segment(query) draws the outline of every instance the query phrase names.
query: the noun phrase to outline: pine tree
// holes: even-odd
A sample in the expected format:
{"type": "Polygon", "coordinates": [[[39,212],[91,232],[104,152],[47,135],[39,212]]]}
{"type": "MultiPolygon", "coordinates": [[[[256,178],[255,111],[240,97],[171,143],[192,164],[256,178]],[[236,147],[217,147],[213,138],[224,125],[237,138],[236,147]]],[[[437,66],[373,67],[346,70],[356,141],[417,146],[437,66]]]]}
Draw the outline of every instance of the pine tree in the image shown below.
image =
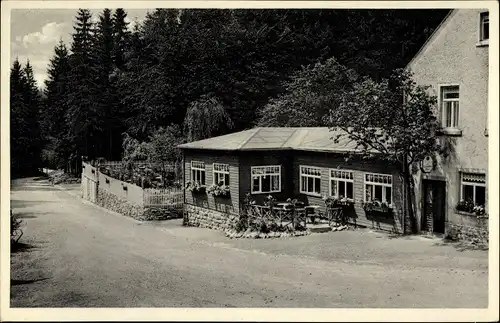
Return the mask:
{"type": "Polygon", "coordinates": [[[127,48],[128,44],[130,40],[130,32],[128,29],[128,22],[124,21],[127,17],[126,11],[122,8],[117,8],[114,13],[113,18],[113,27],[114,47],[113,58],[115,66],[119,69],[122,69],[125,62],[125,52],[127,48]]]}
{"type": "Polygon", "coordinates": [[[70,64],[70,76],[68,102],[68,111],[66,115],[66,120],[69,126],[69,139],[71,140],[72,158],[83,155],[87,156],[90,159],[94,159],[100,152],[100,139],[102,128],[102,113],[99,102],[100,94],[99,82],[100,76],[94,49],[96,43],[95,28],[91,21],[91,12],[87,9],[79,9],[74,27],[74,31],[71,49],[70,64]]]}
{"type": "Polygon", "coordinates": [[[95,43],[96,66],[98,70],[98,77],[99,97],[96,103],[101,113],[103,124],[101,143],[99,154],[112,160],[113,134],[114,129],[117,128],[117,121],[115,113],[117,106],[117,98],[115,88],[111,78],[114,67],[113,59],[114,51],[114,46],[113,23],[112,14],[110,9],[104,9],[99,18],[96,30],[96,45],[95,43]]]}
{"type": "Polygon", "coordinates": [[[26,117],[26,120],[28,128],[28,133],[24,134],[30,139],[28,147],[29,147],[30,167],[35,170],[40,167],[41,151],[42,139],[40,129],[40,111],[41,99],[37,85],[34,76],[33,70],[29,60],[28,60],[24,69],[25,81],[24,102],[28,113],[26,117]]]}
{"type": "Polygon", "coordinates": [[[21,174],[30,174],[35,173],[40,166],[41,154],[41,139],[39,127],[39,110],[40,100],[39,91],[36,85],[31,65],[28,60],[24,69],[16,58],[11,69],[10,82],[11,122],[11,160],[12,172],[14,176],[21,174]]]}
{"type": "Polygon", "coordinates": [[[10,76],[10,104],[11,108],[10,117],[10,134],[11,156],[11,163],[12,173],[16,174],[22,171],[23,166],[22,164],[24,155],[26,155],[23,148],[26,142],[22,142],[22,134],[27,132],[26,115],[26,109],[23,98],[25,83],[24,71],[17,58],[16,58],[11,69],[10,76]]]}
{"type": "Polygon", "coordinates": [[[44,92],[45,98],[43,106],[42,120],[43,132],[47,142],[46,150],[48,162],[52,167],[63,168],[71,152],[66,149],[68,145],[68,126],[65,119],[68,108],[67,104],[70,68],[69,63],[69,54],[65,44],[60,40],[58,44],[54,49],[54,55],[51,59],[47,72],[48,78],[45,82],[45,87],[44,92]]]}

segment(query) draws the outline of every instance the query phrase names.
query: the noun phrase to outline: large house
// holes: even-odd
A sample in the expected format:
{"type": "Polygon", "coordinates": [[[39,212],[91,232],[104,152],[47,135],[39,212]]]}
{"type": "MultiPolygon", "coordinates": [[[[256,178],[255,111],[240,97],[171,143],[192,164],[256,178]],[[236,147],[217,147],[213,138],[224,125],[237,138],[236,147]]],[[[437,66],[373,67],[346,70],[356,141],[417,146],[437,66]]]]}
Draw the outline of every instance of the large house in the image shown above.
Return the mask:
{"type": "MultiPolygon", "coordinates": [[[[354,200],[354,207],[349,215],[350,221],[359,225],[402,233],[410,226],[403,216],[402,184],[397,166],[375,160],[346,159],[346,154],[356,153],[356,144],[348,140],[336,143],[331,138],[335,135],[327,128],[256,128],[239,132],[180,145],[184,153],[185,183],[198,182],[205,186],[221,182],[229,186],[229,195],[213,196],[202,190],[185,191],[186,221],[193,225],[209,225],[213,222],[226,223],[225,219],[238,216],[247,193],[258,202],[262,202],[269,194],[280,200],[295,198],[324,208],[323,196],[346,197],[354,200]],[[363,204],[373,200],[383,201],[391,207],[389,212],[376,213],[364,211],[363,204]]],[[[439,98],[436,112],[443,124],[439,139],[448,144],[450,154],[445,158],[427,158],[420,169],[415,175],[417,230],[442,234],[452,225],[476,226],[476,215],[470,212],[456,211],[460,200],[470,200],[475,204],[487,206],[487,108],[488,70],[488,12],[483,10],[452,10],[408,66],[419,85],[431,85],[431,92],[439,98]]]]}
{"type": "Polygon", "coordinates": [[[487,181],[488,177],[488,129],[487,125],[488,107],[488,76],[489,14],[487,10],[469,9],[457,9],[451,11],[406,68],[414,72],[414,79],[418,84],[431,86],[430,92],[438,98],[436,113],[442,125],[440,137],[441,142],[449,146],[449,157],[437,157],[437,162],[432,163],[430,158],[427,167],[423,167],[415,176],[416,184],[417,205],[419,220],[417,224],[421,231],[442,233],[454,226],[477,227],[477,216],[472,212],[463,211],[468,207],[456,208],[470,200],[474,205],[484,205],[487,214],[488,208],[487,181]]]}

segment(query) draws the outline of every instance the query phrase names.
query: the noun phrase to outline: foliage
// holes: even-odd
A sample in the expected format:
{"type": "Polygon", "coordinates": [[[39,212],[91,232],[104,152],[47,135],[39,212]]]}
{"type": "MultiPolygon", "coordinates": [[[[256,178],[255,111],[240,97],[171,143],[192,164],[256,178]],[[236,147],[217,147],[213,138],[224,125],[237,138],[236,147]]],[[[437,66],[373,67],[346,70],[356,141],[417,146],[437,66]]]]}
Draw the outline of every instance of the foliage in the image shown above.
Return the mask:
{"type": "Polygon", "coordinates": [[[32,67],[28,61],[23,69],[17,58],[13,63],[10,73],[10,96],[11,110],[10,114],[11,130],[10,138],[11,142],[11,163],[13,175],[32,173],[36,172],[41,163],[41,149],[42,143],[40,125],[39,121],[40,117],[40,103],[41,99],[34,79],[32,67]]]}
{"type": "Polygon", "coordinates": [[[12,209],[10,212],[10,236],[11,246],[12,246],[16,245],[22,236],[23,235],[23,231],[21,229],[23,222],[19,217],[19,216],[13,214],[12,209]]]}
{"type": "MultiPolygon", "coordinates": [[[[103,156],[111,160],[119,159],[123,151],[122,136],[125,132],[140,143],[145,142],[160,128],[177,125],[187,141],[253,127],[257,116],[261,125],[323,125],[322,114],[331,107],[336,107],[340,88],[349,90],[351,69],[362,75],[369,75],[377,80],[395,68],[405,66],[444,16],[448,10],[333,10],[271,9],[267,10],[213,9],[157,9],[149,13],[141,24],[135,24],[132,31],[128,31],[126,10],[119,8],[114,10],[105,9],[100,13],[98,24],[93,24],[90,10],[80,9],[76,14],[69,54],[62,42],[57,46],[48,69],[49,79],[44,92],[41,126],[45,154],[58,166],[65,165],[71,157],[85,155],[92,159],[103,156]]],[[[12,149],[24,149],[18,133],[25,133],[21,115],[28,115],[19,100],[12,100],[14,123],[20,130],[12,136],[16,143],[12,149]]],[[[21,152],[13,150],[14,162],[19,163],[21,152]]],[[[40,135],[29,135],[31,140],[40,135]]]]}
{"type": "Polygon", "coordinates": [[[100,95],[102,90],[99,86],[100,75],[99,70],[99,63],[97,59],[96,44],[96,32],[95,27],[91,20],[92,15],[89,9],[79,9],[74,26],[74,33],[72,38],[70,62],[70,68],[67,99],[68,109],[65,117],[68,125],[68,135],[72,148],[76,156],[86,155],[91,160],[99,155],[101,142],[103,121],[102,96],[100,95]]]}
{"type": "Polygon", "coordinates": [[[428,94],[425,87],[416,85],[410,71],[396,70],[389,78],[378,81],[365,77],[354,84],[352,89],[344,94],[339,106],[331,109],[326,121],[330,128],[338,131],[334,139],[337,143],[340,138],[346,138],[356,143],[358,156],[370,159],[376,157],[398,167],[404,184],[404,195],[410,199],[404,214],[408,219],[405,223],[409,229],[416,229],[414,213],[414,197],[413,182],[410,172],[412,164],[420,162],[425,156],[445,153],[435,135],[440,126],[434,112],[436,97],[428,94]]]}
{"type": "Polygon", "coordinates": [[[197,193],[205,193],[206,189],[206,186],[201,184],[199,181],[187,181],[186,183],[185,190],[190,192],[197,193]]]}
{"type": "Polygon", "coordinates": [[[474,213],[477,215],[484,215],[485,213],[485,209],[483,205],[479,205],[474,203],[472,200],[468,199],[469,200],[462,200],[457,204],[456,209],[457,211],[461,211],[470,213],[474,213]]]}
{"type": "Polygon", "coordinates": [[[301,70],[293,75],[290,80],[285,85],[286,92],[280,96],[271,100],[263,109],[258,112],[259,117],[258,126],[284,126],[289,127],[320,126],[324,125],[324,118],[332,107],[338,106],[345,92],[350,90],[357,77],[356,72],[340,65],[336,59],[331,58],[323,63],[318,63],[305,67],[301,70]]]}
{"type": "Polygon", "coordinates": [[[148,160],[154,161],[169,162],[177,162],[181,161],[182,157],[182,152],[177,146],[185,142],[182,136],[180,127],[177,125],[172,125],[165,128],[161,127],[153,133],[149,139],[148,146],[148,160]]]}
{"type": "Polygon", "coordinates": [[[377,200],[372,200],[374,201],[369,201],[364,203],[363,205],[363,209],[367,212],[378,212],[387,213],[391,211],[393,209],[385,202],[381,202],[377,200]]]}
{"type": "Polygon", "coordinates": [[[68,95],[69,61],[69,54],[65,44],[61,41],[54,47],[54,56],[51,58],[47,72],[48,78],[45,82],[44,93],[45,97],[42,108],[41,119],[42,132],[46,142],[44,157],[44,161],[49,166],[55,168],[63,168],[71,152],[69,151],[68,128],[65,118],[68,107],[66,99],[68,95]]]}
{"type": "Polygon", "coordinates": [[[204,139],[212,136],[222,129],[223,125],[230,129],[233,125],[231,120],[225,109],[217,98],[209,96],[204,96],[189,105],[184,122],[184,126],[187,140],[192,141],[204,139]]]}
{"type": "Polygon", "coordinates": [[[214,195],[212,196],[221,197],[226,197],[230,195],[230,189],[229,185],[224,185],[224,183],[223,182],[219,182],[221,183],[213,184],[207,188],[207,193],[214,195]]]}
{"type": "Polygon", "coordinates": [[[350,206],[354,205],[354,199],[352,199],[345,197],[344,197],[343,197],[323,196],[323,200],[326,206],[329,207],[346,206],[350,206]]]}

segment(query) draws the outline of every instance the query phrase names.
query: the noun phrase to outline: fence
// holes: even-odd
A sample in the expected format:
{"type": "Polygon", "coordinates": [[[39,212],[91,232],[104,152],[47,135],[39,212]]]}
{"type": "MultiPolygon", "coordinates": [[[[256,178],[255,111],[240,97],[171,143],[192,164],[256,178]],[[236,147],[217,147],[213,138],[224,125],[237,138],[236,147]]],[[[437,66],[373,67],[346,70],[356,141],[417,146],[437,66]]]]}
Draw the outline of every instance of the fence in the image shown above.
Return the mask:
{"type": "MultiPolygon", "coordinates": [[[[176,172],[176,165],[170,164],[164,164],[160,162],[159,162],[134,161],[136,162],[131,162],[132,166],[135,168],[143,169],[144,168],[156,169],[160,169],[164,168],[166,172],[176,172]]],[[[119,169],[124,168],[127,164],[126,162],[122,161],[103,161],[99,163],[100,168],[101,167],[107,167],[115,169],[117,168],[119,169]]]]}
{"type": "Polygon", "coordinates": [[[175,189],[144,189],[143,194],[143,203],[144,207],[149,207],[172,208],[182,208],[183,204],[183,190],[173,188],[175,189]]]}

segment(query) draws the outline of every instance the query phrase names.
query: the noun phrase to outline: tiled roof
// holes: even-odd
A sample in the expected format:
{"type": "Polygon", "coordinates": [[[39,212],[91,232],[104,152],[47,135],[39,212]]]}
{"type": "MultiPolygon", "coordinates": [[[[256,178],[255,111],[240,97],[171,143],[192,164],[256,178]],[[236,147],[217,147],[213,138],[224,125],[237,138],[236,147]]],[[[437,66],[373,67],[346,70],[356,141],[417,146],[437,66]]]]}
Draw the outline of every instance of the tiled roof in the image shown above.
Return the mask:
{"type": "Polygon", "coordinates": [[[326,127],[302,127],[298,128],[288,127],[260,127],[225,135],[211,138],[180,145],[179,148],[186,149],[196,149],[219,150],[233,151],[238,150],[291,150],[289,149],[312,151],[339,152],[355,152],[357,144],[351,140],[346,136],[342,136],[339,142],[335,143],[333,139],[337,134],[344,134],[340,131],[332,131],[326,127]]]}

